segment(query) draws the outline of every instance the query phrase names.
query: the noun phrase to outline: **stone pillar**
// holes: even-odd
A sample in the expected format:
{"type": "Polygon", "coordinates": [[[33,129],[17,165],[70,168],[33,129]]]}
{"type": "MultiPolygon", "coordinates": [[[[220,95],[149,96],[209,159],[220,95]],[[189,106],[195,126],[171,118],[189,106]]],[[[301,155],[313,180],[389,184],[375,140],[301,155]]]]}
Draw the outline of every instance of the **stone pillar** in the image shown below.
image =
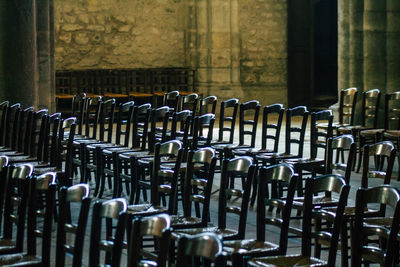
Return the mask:
{"type": "Polygon", "coordinates": [[[53,107],[55,99],[54,85],[52,84],[54,77],[54,70],[52,64],[52,51],[51,47],[55,44],[51,37],[51,32],[50,22],[52,19],[50,15],[50,0],[42,0],[37,2],[37,47],[38,63],[39,79],[38,104],[38,108],[48,108],[52,111],[55,111],[54,107],[53,107]]]}
{"type": "Polygon", "coordinates": [[[363,45],[364,63],[364,86],[365,90],[376,88],[380,89],[382,93],[386,93],[386,1],[378,0],[364,0],[364,14],[363,18],[364,26],[364,41],[363,45]]]}
{"type": "Polygon", "coordinates": [[[387,0],[387,4],[386,8],[387,12],[386,40],[386,92],[392,92],[400,90],[400,52],[399,48],[400,38],[400,0],[387,0]]]}
{"type": "Polygon", "coordinates": [[[350,46],[349,41],[350,37],[349,30],[349,0],[338,0],[338,89],[339,91],[344,88],[349,88],[349,50],[350,46]]]}
{"type": "MultiPolygon", "coordinates": [[[[236,94],[236,97],[240,97],[235,89],[240,88],[239,57],[240,48],[239,42],[238,0],[194,0],[188,2],[188,28],[186,32],[186,48],[187,60],[190,65],[198,70],[197,85],[198,83],[199,92],[208,95],[226,96],[230,97],[236,94]]],[[[243,91],[239,90],[239,94],[243,91]]]]}
{"type": "Polygon", "coordinates": [[[28,106],[32,105],[37,106],[38,102],[37,69],[37,64],[36,21],[36,8],[34,0],[20,0],[16,1],[2,1],[1,7],[3,11],[2,18],[2,29],[4,42],[0,42],[0,50],[3,50],[2,66],[3,72],[2,79],[2,83],[4,87],[4,97],[12,102],[21,102],[24,106],[28,106]]]}
{"type": "Polygon", "coordinates": [[[355,87],[362,91],[363,89],[363,11],[364,7],[363,4],[363,0],[350,0],[349,21],[349,41],[350,45],[349,50],[349,87],[355,87]]]}

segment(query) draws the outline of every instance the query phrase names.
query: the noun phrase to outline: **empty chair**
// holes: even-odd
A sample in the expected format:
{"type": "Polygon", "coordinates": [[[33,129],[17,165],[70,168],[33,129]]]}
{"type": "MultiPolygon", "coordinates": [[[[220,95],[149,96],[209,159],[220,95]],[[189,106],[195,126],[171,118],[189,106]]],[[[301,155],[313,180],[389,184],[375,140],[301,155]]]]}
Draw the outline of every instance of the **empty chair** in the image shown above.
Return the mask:
{"type": "Polygon", "coordinates": [[[56,266],[61,267],[65,266],[66,256],[72,256],[72,266],[77,267],[82,266],[82,259],[84,244],[84,240],[89,212],[90,202],[89,193],[89,186],[86,184],[78,184],[68,188],[63,186],[60,190],[59,205],[59,214],[57,230],[56,255],[56,266]],[[79,205],[79,213],[77,221],[72,222],[68,215],[71,213],[71,210],[75,210],[77,205],[79,205]]]}
{"type": "Polygon", "coordinates": [[[127,215],[126,213],[127,209],[127,204],[125,199],[117,198],[102,202],[98,201],[94,204],[93,209],[91,228],[90,239],[89,262],[89,266],[98,266],[102,263],[114,267],[120,267],[121,256],[123,245],[124,233],[126,225],[127,215]],[[105,229],[106,228],[105,236],[103,237],[104,233],[102,227],[106,221],[105,229]],[[105,255],[101,253],[103,251],[105,255]],[[115,225],[115,227],[111,226],[115,225]]]}
{"type": "Polygon", "coordinates": [[[200,102],[199,114],[197,115],[203,115],[209,113],[215,114],[216,107],[217,101],[218,100],[216,96],[208,96],[206,97],[201,99],[200,102]]]}
{"type": "Polygon", "coordinates": [[[181,97],[181,101],[179,109],[180,111],[184,110],[188,110],[192,111],[192,114],[196,114],[197,110],[197,107],[199,98],[198,94],[194,93],[191,94],[182,96],[181,97]]]}
{"type": "Polygon", "coordinates": [[[297,266],[301,265],[318,266],[335,266],[336,257],[340,230],[343,219],[343,212],[346,204],[349,191],[350,188],[343,179],[337,176],[326,175],[325,176],[307,179],[306,183],[305,198],[302,220],[302,237],[301,254],[288,255],[256,258],[252,259],[248,262],[248,266],[265,266],[269,265],[288,266],[297,266]],[[322,192],[336,192],[339,196],[339,203],[335,213],[313,208],[313,195],[322,192]],[[319,259],[320,255],[320,245],[327,246],[329,249],[326,261],[319,259]],[[320,228],[321,221],[326,221],[332,225],[325,230],[320,228]],[[312,239],[315,239],[315,258],[311,256],[312,244],[312,239]],[[316,230],[312,231],[312,222],[313,218],[316,222],[316,230]]]}
{"type": "Polygon", "coordinates": [[[128,267],[145,266],[153,266],[162,267],[166,266],[171,230],[171,222],[169,216],[166,214],[161,214],[148,217],[137,217],[133,220],[130,238],[128,254],[128,267]],[[154,238],[152,249],[147,248],[143,243],[144,238],[154,238]]]}
{"type": "Polygon", "coordinates": [[[400,193],[397,188],[387,185],[381,185],[381,186],[369,188],[361,188],[357,191],[356,198],[356,208],[354,226],[352,229],[352,266],[361,266],[362,263],[376,263],[382,266],[395,266],[397,262],[396,255],[398,258],[398,237],[400,221],[400,193]],[[392,208],[394,212],[393,217],[387,217],[384,213],[381,217],[369,219],[365,212],[368,204],[377,204],[386,208],[392,208]],[[368,239],[373,236],[379,237],[379,242],[368,242],[368,239]]]}

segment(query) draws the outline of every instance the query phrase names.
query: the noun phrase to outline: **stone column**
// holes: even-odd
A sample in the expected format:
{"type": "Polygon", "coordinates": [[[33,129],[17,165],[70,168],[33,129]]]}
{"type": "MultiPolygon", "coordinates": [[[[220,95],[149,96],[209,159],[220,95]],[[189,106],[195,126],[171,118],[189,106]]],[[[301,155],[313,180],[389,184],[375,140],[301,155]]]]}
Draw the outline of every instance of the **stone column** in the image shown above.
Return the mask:
{"type": "Polygon", "coordinates": [[[363,45],[364,63],[364,86],[365,90],[376,88],[380,89],[382,93],[386,93],[386,1],[378,0],[364,0],[364,14],[363,18],[364,26],[364,41],[363,45]]]}
{"type": "Polygon", "coordinates": [[[349,21],[349,44],[350,42],[349,51],[349,87],[355,87],[362,91],[363,89],[363,11],[364,7],[363,4],[363,0],[350,0],[349,21]]]}
{"type": "Polygon", "coordinates": [[[387,0],[387,4],[386,8],[387,12],[386,41],[386,92],[392,92],[400,90],[400,52],[399,48],[400,40],[400,0],[387,0]]]}
{"type": "Polygon", "coordinates": [[[338,89],[339,91],[344,88],[349,88],[349,49],[350,48],[349,41],[350,37],[349,30],[349,0],[338,0],[338,89]]]}
{"type": "Polygon", "coordinates": [[[55,44],[51,37],[51,33],[50,22],[52,19],[50,15],[50,0],[42,0],[37,2],[37,45],[38,63],[39,79],[38,104],[38,108],[48,108],[52,111],[56,111],[53,108],[55,98],[54,85],[52,84],[54,76],[54,69],[52,69],[52,51],[51,47],[55,44]]]}
{"type": "Polygon", "coordinates": [[[20,0],[16,1],[2,1],[1,7],[3,11],[2,18],[2,29],[4,42],[0,42],[0,50],[3,50],[2,69],[3,69],[2,82],[4,86],[4,97],[12,102],[20,102],[25,106],[32,105],[37,106],[38,102],[37,69],[37,64],[36,21],[36,8],[34,0],[20,0]]]}

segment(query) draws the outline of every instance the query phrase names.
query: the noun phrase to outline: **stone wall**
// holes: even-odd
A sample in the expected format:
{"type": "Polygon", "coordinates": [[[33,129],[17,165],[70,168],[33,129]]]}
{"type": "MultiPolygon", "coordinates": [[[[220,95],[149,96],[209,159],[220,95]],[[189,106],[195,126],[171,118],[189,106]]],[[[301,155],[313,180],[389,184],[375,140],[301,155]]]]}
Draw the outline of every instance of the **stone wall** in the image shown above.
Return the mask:
{"type": "Polygon", "coordinates": [[[239,9],[240,33],[241,40],[240,53],[240,79],[243,89],[250,98],[262,100],[263,103],[268,104],[275,102],[287,104],[287,5],[286,1],[268,0],[249,0],[247,1],[240,1],[239,9]],[[264,99],[267,94],[269,99],[264,99]]]}
{"type": "Polygon", "coordinates": [[[182,14],[183,1],[178,0],[62,0],[55,0],[55,30],[56,34],[55,47],[56,69],[112,68],[122,68],[184,66],[184,37],[183,30],[184,18],[182,14]]]}
{"type": "Polygon", "coordinates": [[[221,100],[233,97],[239,98],[242,102],[254,99],[260,100],[261,104],[287,103],[287,5],[286,1],[272,0],[133,0],[55,0],[55,26],[56,32],[55,53],[57,69],[114,68],[169,67],[189,66],[198,70],[198,85],[200,93],[217,95],[221,100]]]}

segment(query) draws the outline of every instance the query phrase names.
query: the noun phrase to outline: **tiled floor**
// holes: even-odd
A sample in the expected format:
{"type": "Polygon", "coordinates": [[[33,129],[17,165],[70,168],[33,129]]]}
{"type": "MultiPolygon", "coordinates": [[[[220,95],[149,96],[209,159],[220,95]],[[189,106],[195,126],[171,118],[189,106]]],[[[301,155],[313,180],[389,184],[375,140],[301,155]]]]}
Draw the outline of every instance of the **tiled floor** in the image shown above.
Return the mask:
{"type": "MultiPolygon", "coordinates": [[[[219,174],[217,174],[215,178],[211,204],[211,222],[215,224],[217,223],[218,195],[219,174]]],[[[254,238],[256,234],[256,216],[255,207],[251,207],[248,214],[246,233],[246,238],[254,238]]],[[[360,184],[360,174],[352,172],[351,181],[351,191],[349,200],[349,204],[354,203],[355,193],[360,184]]],[[[86,267],[88,264],[88,255],[90,240],[89,234],[90,232],[91,219],[89,219],[88,226],[86,233],[86,236],[84,252],[84,263],[86,267]]],[[[296,253],[300,252],[300,240],[291,238],[289,240],[289,246],[288,253],[296,253]]],[[[279,229],[267,231],[266,239],[277,243],[279,236],[279,229]]],[[[309,156],[309,137],[307,134],[304,155],[309,156]]],[[[103,196],[102,200],[110,199],[112,194],[111,190],[108,190],[103,196]]],[[[55,248],[56,236],[54,230],[52,253],[54,255],[55,248]]],[[[124,253],[121,266],[125,266],[126,260],[126,250],[124,253]]],[[[338,254],[336,265],[340,267],[340,251],[338,254]]],[[[393,179],[392,184],[400,188],[400,183],[393,179]]],[[[284,149],[284,139],[282,135],[281,140],[280,148],[284,149]]],[[[257,136],[261,136],[261,128],[259,126],[257,136]]],[[[228,216],[228,223],[234,221],[234,219],[228,216]]],[[[260,146],[261,141],[257,140],[257,146],[260,146]]],[[[93,198],[93,203],[99,199],[93,198]]],[[[375,182],[369,185],[372,186],[378,182],[375,182]]],[[[90,184],[93,189],[95,184],[90,184]]],[[[397,173],[397,166],[394,167],[397,173]]],[[[52,258],[54,263],[54,256],[52,258]]],[[[284,130],[282,130],[283,134],[284,130]]]]}

